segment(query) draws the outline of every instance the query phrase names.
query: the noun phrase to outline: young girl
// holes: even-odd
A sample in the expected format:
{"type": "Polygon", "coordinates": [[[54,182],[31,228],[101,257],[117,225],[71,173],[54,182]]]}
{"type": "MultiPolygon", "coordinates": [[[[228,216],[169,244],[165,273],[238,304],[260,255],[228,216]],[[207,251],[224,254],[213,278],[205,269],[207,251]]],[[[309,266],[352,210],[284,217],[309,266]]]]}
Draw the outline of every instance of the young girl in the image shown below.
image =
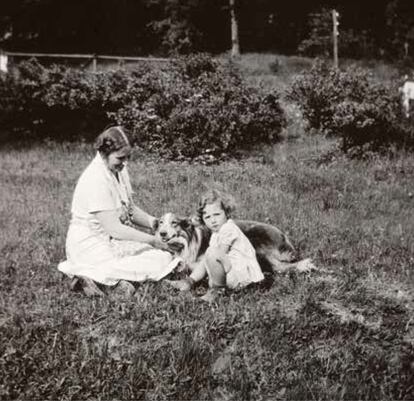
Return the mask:
{"type": "Polygon", "coordinates": [[[209,280],[209,291],[201,298],[207,301],[213,301],[220,288],[228,287],[232,289],[244,287],[251,283],[258,282],[265,279],[257,260],[255,251],[249,240],[231,218],[231,213],[234,209],[231,197],[216,190],[211,190],[203,195],[199,203],[198,214],[200,220],[212,233],[208,249],[202,261],[194,267],[190,276],[185,279],[170,283],[176,288],[183,290],[189,290],[194,284],[202,279],[207,273],[209,280]]]}

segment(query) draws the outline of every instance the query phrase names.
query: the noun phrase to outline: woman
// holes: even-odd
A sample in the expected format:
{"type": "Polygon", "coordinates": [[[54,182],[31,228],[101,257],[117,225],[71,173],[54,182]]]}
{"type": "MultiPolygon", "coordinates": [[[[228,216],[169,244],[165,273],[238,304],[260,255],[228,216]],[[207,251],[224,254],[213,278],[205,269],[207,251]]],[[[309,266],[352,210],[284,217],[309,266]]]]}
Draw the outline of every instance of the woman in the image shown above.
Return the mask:
{"type": "Polygon", "coordinates": [[[94,282],[109,286],[117,285],[130,292],[135,288],[129,282],[137,282],[147,280],[159,280],[173,270],[175,264],[170,253],[166,252],[167,246],[152,235],[129,226],[133,223],[151,229],[158,220],[134,205],[132,199],[132,191],[126,165],[131,152],[130,143],[121,127],[111,127],[99,135],[96,142],[97,155],[84,171],[78,181],[74,192],[71,211],[72,217],[67,234],[66,247],[67,261],[60,263],[58,269],[65,274],[78,277],[73,284],[81,283],[85,292],[89,295],[99,295],[103,293],[94,282]]]}

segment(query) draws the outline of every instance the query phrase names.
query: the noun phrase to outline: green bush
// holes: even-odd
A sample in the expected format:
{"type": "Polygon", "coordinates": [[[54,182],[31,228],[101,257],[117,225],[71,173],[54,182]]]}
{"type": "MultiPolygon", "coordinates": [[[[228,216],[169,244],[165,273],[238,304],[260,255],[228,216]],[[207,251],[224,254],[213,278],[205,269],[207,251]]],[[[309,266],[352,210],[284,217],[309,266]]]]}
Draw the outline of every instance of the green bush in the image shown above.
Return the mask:
{"type": "Polygon", "coordinates": [[[203,156],[214,158],[262,143],[273,143],[278,140],[280,132],[286,124],[285,114],[280,106],[277,93],[265,94],[247,86],[232,65],[221,65],[205,55],[198,55],[178,60],[170,65],[168,72],[157,76],[158,89],[141,102],[130,102],[113,114],[118,123],[128,128],[133,135],[134,141],[148,149],[156,151],[169,158],[192,158],[203,156]]]}
{"type": "Polygon", "coordinates": [[[22,64],[18,72],[18,76],[10,74],[0,74],[0,122],[3,128],[17,128],[27,126],[38,123],[41,119],[44,111],[44,106],[41,101],[43,84],[44,79],[42,67],[34,62],[22,64]],[[37,114],[36,118],[32,117],[37,114]]]}
{"type": "Polygon", "coordinates": [[[15,72],[3,76],[0,82],[1,97],[8,100],[0,103],[0,120],[4,128],[16,132],[12,140],[25,139],[29,136],[42,137],[51,135],[58,140],[64,140],[76,138],[91,139],[102,126],[110,122],[107,116],[107,110],[115,110],[119,105],[117,93],[125,86],[127,81],[124,80],[123,85],[118,84],[123,81],[113,72],[95,74],[88,72],[55,65],[49,68],[44,67],[35,60],[20,63],[15,72]]]}
{"type": "Polygon", "coordinates": [[[308,128],[341,138],[343,151],[355,147],[368,147],[375,149],[387,147],[391,144],[410,147],[414,146],[414,130],[412,126],[402,115],[398,89],[394,86],[375,82],[367,71],[359,68],[350,67],[343,71],[329,67],[324,63],[318,61],[309,72],[300,75],[293,83],[288,95],[290,99],[299,104],[308,123],[308,128]]]}
{"type": "Polygon", "coordinates": [[[261,143],[272,143],[278,140],[280,132],[286,123],[285,115],[279,104],[277,93],[263,93],[247,86],[234,66],[219,64],[210,57],[202,54],[176,60],[161,69],[140,68],[133,70],[104,71],[96,73],[57,66],[46,68],[34,60],[20,64],[16,73],[3,76],[0,85],[0,120],[4,126],[36,133],[40,136],[52,133],[55,139],[71,139],[75,137],[90,140],[101,128],[109,123],[121,124],[131,132],[132,141],[146,149],[157,152],[168,158],[189,158],[204,157],[215,158],[261,143]]]}

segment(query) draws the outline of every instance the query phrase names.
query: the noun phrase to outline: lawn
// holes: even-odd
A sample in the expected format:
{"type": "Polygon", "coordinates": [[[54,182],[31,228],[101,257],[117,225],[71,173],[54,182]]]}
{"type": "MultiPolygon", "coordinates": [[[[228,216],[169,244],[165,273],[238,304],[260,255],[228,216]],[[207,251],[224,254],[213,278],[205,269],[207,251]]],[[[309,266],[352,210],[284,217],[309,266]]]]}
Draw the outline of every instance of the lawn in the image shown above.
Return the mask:
{"type": "Polygon", "coordinates": [[[198,300],[206,285],[186,294],[178,294],[161,283],[142,283],[132,299],[113,294],[101,299],[91,299],[68,290],[68,281],[55,267],[64,257],[65,236],[70,216],[70,202],[76,179],[94,154],[91,145],[45,143],[24,148],[6,147],[0,150],[1,195],[0,200],[1,286],[0,305],[0,399],[52,399],[241,400],[245,399],[408,400],[414,398],[414,290],[414,157],[401,151],[385,156],[369,155],[363,160],[350,160],[338,153],[334,143],[318,138],[299,135],[272,148],[251,154],[244,159],[208,166],[156,160],[136,150],[129,166],[138,204],[156,216],[170,210],[189,215],[194,209],[198,194],[211,183],[223,183],[239,200],[238,217],[270,222],[287,232],[303,257],[311,257],[321,271],[307,275],[272,275],[260,286],[222,296],[212,307],[198,300]]]}

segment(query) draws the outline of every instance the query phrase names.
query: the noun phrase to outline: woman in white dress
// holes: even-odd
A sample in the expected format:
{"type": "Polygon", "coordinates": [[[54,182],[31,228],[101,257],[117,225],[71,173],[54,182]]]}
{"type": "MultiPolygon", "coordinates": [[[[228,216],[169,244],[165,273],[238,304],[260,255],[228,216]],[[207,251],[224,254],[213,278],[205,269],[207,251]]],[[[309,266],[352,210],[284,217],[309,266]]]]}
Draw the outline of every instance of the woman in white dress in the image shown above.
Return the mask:
{"type": "Polygon", "coordinates": [[[135,205],[132,200],[132,191],[126,165],[131,152],[131,146],[122,127],[111,127],[99,135],[96,142],[97,154],[81,175],[77,183],[73,197],[71,211],[72,216],[67,234],[66,245],[67,260],[59,264],[58,269],[71,277],[76,277],[74,284],[82,284],[84,291],[89,295],[101,295],[103,291],[94,283],[99,283],[106,286],[122,286],[130,292],[135,288],[129,283],[150,280],[160,280],[173,270],[175,263],[165,244],[157,240],[155,236],[132,227],[131,223],[152,229],[157,219],[135,205]]]}

